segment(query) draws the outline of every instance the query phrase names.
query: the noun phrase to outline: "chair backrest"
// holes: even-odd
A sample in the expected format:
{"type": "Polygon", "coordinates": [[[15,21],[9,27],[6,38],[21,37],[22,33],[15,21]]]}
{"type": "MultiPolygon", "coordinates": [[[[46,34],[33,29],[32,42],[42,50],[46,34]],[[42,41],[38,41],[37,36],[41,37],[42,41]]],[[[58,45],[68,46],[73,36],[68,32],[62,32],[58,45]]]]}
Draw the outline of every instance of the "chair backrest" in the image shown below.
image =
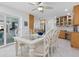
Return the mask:
{"type": "Polygon", "coordinates": [[[56,30],[52,29],[50,30],[45,34],[44,39],[44,46],[45,50],[43,51],[48,52],[49,48],[51,42],[49,41],[53,40],[55,43],[55,41],[57,38],[59,34],[59,30],[56,30]],[[56,38],[56,39],[55,40],[55,38],[56,38]]]}
{"type": "Polygon", "coordinates": [[[50,36],[51,40],[52,40],[56,30],[52,29],[50,32],[50,36]]]}
{"type": "Polygon", "coordinates": [[[54,34],[54,39],[57,38],[58,38],[60,30],[56,30],[54,34]]]}
{"type": "Polygon", "coordinates": [[[49,52],[50,42],[51,44],[50,40],[52,40],[52,35],[54,34],[54,30],[52,29],[48,31],[45,35],[43,39],[44,39],[44,49],[45,47],[44,51],[45,53],[49,52]]]}
{"type": "Polygon", "coordinates": [[[44,36],[43,41],[44,39],[44,53],[48,53],[49,51],[50,39],[50,34],[49,36],[50,31],[48,31],[44,36]]]}
{"type": "Polygon", "coordinates": [[[59,29],[55,31],[52,41],[52,45],[53,44],[56,46],[58,46],[58,40],[59,42],[58,38],[60,30],[59,29]]]}

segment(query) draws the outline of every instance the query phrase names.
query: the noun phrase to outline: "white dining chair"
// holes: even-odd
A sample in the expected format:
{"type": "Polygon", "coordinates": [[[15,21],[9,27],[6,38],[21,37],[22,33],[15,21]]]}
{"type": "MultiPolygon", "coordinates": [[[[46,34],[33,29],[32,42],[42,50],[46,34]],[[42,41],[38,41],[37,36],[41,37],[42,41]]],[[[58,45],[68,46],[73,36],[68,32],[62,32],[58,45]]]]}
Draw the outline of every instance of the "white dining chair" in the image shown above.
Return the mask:
{"type": "Polygon", "coordinates": [[[53,55],[55,48],[56,50],[56,44],[59,33],[59,30],[52,29],[48,31],[43,38],[44,42],[43,40],[44,46],[42,43],[37,45],[34,49],[36,50],[33,52],[33,54],[39,56],[37,55],[41,56],[45,56],[44,57],[48,54],[48,56],[51,56],[52,53],[53,55]],[[51,50],[51,54],[50,54],[49,50],[51,50]],[[47,48],[46,49],[46,47],[47,47],[47,48]]]}
{"type": "Polygon", "coordinates": [[[37,57],[36,56],[40,57],[44,57],[49,56],[49,51],[50,39],[48,34],[50,33],[48,32],[47,32],[42,39],[44,40],[40,43],[36,44],[35,45],[33,53],[33,56],[37,57]]]}
{"type": "Polygon", "coordinates": [[[28,46],[26,44],[21,42],[21,41],[17,41],[18,40],[17,39],[20,40],[18,39],[20,39],[22,38],[14,38],[16,41],[15,41],[16,43],[15,44],[16,52],[16,56],[19,57],[26,57],[30,55],[28,54],[29,52],[28,53],[29,49],[28,46]]]}
{"type": "MultiPolygon", "coordinates": [[[[51,53],[53,53],[55,49],[58,36],[59,31],[52,29],[50,30],[46,33],[42,39],[42,41],[37,43],[37,44],[34,45],[34,49],[32,50],[34,50],[32,54],[32,56],[36,56],[34,57],[39,56],[37,57],[42,56],[40,57],[44,56],[42,57],[49,56],[50,56],[49,49],[50,47],[51,49],[51,53]]],[[[15,41],[17,42],[16,45],[16,49],[17,55],[24,56],[25,56],[26,52],[27,54],[26,50],[27,48],[28,49],[26,45],[20,42],[15,41]],[[19,52],[19,50],[20,50],[20,51],[19,52]]],[[[41,39],[40,37],[39,39],[41,39]]],[[[29,50],[27,50],[27,51],[28,51],[29,50]]]]}
{"type": "Polygon", "coordinates": [[[56,30],[52,29],[49,31],[49,32],[50,44],[49,49],[49,53],[51,57],[52,51],[52,47],[55,43],[54,36],[56,30]]]}
{"type": "MultiPolygon", "coordinates": [[[[25,44],[19,41],[15,41],[16,42],[15,46],[16,50],[16,56],[22,56],[22,57],[26,55],[25,53],[28,53],[24,51],[29,51],[28,50],[28,46],[25,44]],[[24,50],[24,49],[25,49],[26,50],[24,50]]],[[[30,40],[31,38],[31,34],[29,32],[25,32],[22,36],[24,38],[26,38],[26,40],[30,40]]],[[[18,38],[17,38],[14,37],[15,40],[17,40],[17,39],[19,40],[20,39],[21,39],[20,37],[19,39],[18,38]]]]}
{"type": "Polygon", "coordinates": [[[54,54],[55,50],[57,47],[57,41],[59,33],[59,30],[55,29],[52,29],[48,31],[48,33],[50,41],[49,52],[50,56],[52,56],[54,54]]]}
{"type": "Polygon", "coordinates": [[[54,53],[56,50],[58,46],[58,38],[60,30],[55,30],[53,33],[51,44],[51,52],[52,54],[50,55],[54,55],[54,53]]]}

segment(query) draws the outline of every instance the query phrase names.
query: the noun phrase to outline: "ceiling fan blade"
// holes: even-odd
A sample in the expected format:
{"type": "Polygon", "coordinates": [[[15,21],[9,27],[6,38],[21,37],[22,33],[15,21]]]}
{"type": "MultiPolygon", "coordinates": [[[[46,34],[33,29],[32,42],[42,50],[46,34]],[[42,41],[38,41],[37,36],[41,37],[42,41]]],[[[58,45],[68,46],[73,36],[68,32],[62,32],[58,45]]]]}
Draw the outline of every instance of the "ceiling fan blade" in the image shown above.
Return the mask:
{"type": "Polygon", "coordinates": [[[54,9],[52,7],[48,6],[43,6],[45,10],[46,9],[54,9]]]}
{"type": "Polygon", "coordinates": [[[31,5],[35,5],[36,6],[41,4],[43,2],[32,2],[28,3],[31,5]]]}
{"type": "Polygon", "coordinates": [[[37,5],[32,3],[28,3],[28,4],[33,6],[37,6],[37,5]]]}
{"type": "Polygon", "coordinates": [[[43,2],[38,2],[38,5],[42,3],[43,2]]]}
{"type": "Polygon", "coordinates": [[[33,5],[35,4],[29,3],[27,4],[33,5]]]}
{"type": "Polygon", "coordinates": [[[36,8],[34,9],[31,10],[34,11],[38,9],[36,8]]]}

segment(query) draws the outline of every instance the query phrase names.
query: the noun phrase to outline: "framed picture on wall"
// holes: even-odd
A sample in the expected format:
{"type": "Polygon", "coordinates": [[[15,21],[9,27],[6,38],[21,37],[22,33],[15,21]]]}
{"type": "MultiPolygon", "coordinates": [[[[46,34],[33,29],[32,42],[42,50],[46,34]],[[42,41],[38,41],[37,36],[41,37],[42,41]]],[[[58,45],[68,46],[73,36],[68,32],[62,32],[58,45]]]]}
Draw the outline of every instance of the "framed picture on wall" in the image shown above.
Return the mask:
{"type": "Polygon", "coordinates": [[[27,21],[24,21],[24,26],[28,26],[28,25],[27,21]]]}

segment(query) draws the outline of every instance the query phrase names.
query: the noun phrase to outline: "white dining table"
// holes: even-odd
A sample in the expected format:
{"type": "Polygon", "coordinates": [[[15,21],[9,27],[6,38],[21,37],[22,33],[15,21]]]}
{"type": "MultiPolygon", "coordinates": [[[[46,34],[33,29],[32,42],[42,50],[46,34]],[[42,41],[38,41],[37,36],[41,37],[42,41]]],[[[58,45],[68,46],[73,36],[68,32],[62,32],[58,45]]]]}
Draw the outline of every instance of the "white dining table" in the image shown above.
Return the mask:
{"type": "Polygon", "coordinates": [[[27,45],[29,48],[29,56],[32,57],[33,55],[32,56],[33,48],[34,44],[38,43],[43,40],[42,36],[41,38],[36,37],[38,38],[30,39],[28,39],[24,37],[14,37],[14,39],[16,43],[16,56],[18,53],[18,48],[17,43],[20,42],[27,45]]]}

